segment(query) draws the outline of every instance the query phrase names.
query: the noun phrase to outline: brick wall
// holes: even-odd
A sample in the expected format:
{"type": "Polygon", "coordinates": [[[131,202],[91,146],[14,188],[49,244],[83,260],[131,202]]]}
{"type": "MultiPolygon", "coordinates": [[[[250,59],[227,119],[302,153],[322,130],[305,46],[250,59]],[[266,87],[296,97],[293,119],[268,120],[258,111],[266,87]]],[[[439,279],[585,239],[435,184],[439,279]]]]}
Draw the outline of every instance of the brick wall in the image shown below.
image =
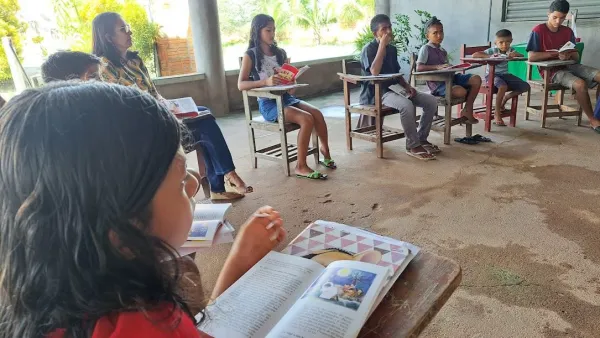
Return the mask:
{"type": "Polygon", "coordinates": [[[168,76],[195,73],[196,71],[196,67],[194,57],[193,44],[191,38],[174,38],[164,37],[157,40],[157,50],[160,67],[160,72],[161,76],[168,76]]]}

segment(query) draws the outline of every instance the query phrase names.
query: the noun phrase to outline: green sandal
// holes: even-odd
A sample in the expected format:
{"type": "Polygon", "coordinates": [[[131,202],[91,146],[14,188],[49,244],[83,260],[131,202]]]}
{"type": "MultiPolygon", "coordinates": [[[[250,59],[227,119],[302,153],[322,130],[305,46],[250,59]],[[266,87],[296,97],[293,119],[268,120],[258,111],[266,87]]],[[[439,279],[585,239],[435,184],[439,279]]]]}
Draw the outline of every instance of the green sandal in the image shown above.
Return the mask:
{"type": "Polygon", "coordinates": [[[321,173],[317,171],[313,171],[313,172],[307,175],[304,175],[296,174],[296,177],[303,178],[311,179],[316,180],[325,180],[327,179],[327,175],[325,174],[321,174],[321,173]]]}
{"type": "Polygon", "coordinates": [[[330,169],[337,169],[337,166],[334,160],[330,159],[326,159],[319,161],[320,164],[330,169]]]}

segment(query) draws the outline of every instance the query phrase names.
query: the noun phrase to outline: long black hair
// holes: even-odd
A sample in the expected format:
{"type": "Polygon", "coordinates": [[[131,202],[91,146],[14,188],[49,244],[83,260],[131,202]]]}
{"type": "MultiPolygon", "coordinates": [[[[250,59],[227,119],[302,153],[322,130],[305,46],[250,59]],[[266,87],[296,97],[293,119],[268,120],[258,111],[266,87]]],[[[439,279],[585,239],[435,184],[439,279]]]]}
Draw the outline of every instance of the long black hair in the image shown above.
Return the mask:
{"type": "MultiPolygon", "coordinates": [[[[122,17],[118,13],[110,12],[105,12],[98,15],[93,19],[92,26],[92,53],[99,57],[106,57],[110,62],[116,66],[120,66],[122,63],[120,54],[112,42],[108,37],[115,35],[115,26],[122,17]]],[[[132,51],[128,51],[126,55],[127,59],[140,59],[138,52],[132,51]]]]}
{"type": "Polygon", "coordinates": [[[181,128],[176,118],[150,95],[128,87],[103,83],[56,82],[39,89],[30,89],[15,97],[0,111],[0,337],[38,337],[64,328],[66,337],[88,337],[98,319],[111,313],[127,311],[153,311],[158,305],[171,304],[173,311],[179,308],[191,316],[187,307],[175,290],[179,271],[167,272],[159,262],[167,257],[176,258],[172,247],[150,234],[151,202],[180,146],[181,128]]]}
{"type": "MultiPolygon", "coordinates": [[[[248,49],[249,50],[255,47],[256,53],[255,57],[257,64],[253,66],[255,66],[256,70],[260,72],[261,70],[263,54],[261,47],[261,30],[266,27],[270,23],[275,23],[274,19],[270,16],[265,14],[257,14],[253,19],[251,24],[251,28],[249,44],[248,49]]],[[[284,50],[278,47],[275,41],[270,47],[272,52],[276,57],[279,65],[283,65],[286,61],[286,55],[284,50]]]]}

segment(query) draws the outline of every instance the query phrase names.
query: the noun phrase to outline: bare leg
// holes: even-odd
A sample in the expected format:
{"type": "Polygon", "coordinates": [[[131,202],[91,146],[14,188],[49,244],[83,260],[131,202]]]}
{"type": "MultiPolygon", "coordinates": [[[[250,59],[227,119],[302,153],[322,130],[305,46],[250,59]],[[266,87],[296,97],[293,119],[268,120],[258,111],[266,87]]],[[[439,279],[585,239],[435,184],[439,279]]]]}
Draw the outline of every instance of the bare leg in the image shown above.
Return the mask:
{"type": "Polygon", "coordinates": [[[326,122],[323,115],[321,111],[315,107],[305,102],[302,102],[296,105],[296,107],[309,113],[313,116],[314,122],[314,127],[320,140],[320,150],[323,155],[325,159],[331,159],[328,141],[328,131],[326,122]]]}
{"type": "Polygon", "coordinates": [[[229,183],[238,193],[242,194],[249,193],[253,192],[253,187],[251,186],[247,186],[243,179],[239,176],[235,170],[224,175],[226,183],[229,183]]]}
{"type": "Polygon", "coordinates": [[[590,121],[593,128],[600,126],[600,121],[593,116],[593,110],[586,82],[580,79],[573,84],[573,88],[575,91],[575,97],[578,102],[581,106],[583,111],[586,115],[590,121]]]}
{"type": "Polygon", "coordinates": [[[502,111],[504,110],[504,106],[506,102],[505,98],[506,92],[508,89],[508,87],[504,85],[505,86],[500,86],[499,85],[497,95],[496,93],[495,112],[494,117],[497,125],[501,126],[505,126],[505,125],[502,118],[502,111]]]}
{"type": "MultiPolygon", "coordinates": [[[[456,85],[452,87],[452,93],[451,91],[452,98],[466,98],[467,96],[467,91],[464,87],[456,85]]],[[[466,106],[461,113],[465,117],[472,123],[476,123],[477,119],[473,117],[473,110],[472,105],[470,111],[466,106]]]]}
{"type": "Polygon", "coordinates": [[[466,113],[467,117],[473,118],[474,101],[475,101],[479,93],[482,82],[481,76],[475,75],[470,78],[468,83],[471,87],[468,93],[466,100],[466,113]]]}
{"type": "Polygon", "coordinates": [[[291,106],[289,106],[285,108],[284,107],[285,121],[300,125],[300,129],[298,133],[297,145],[298,147],[298,156],[295,171],[296,174],[305,175],[310,175],[313,171],[307,164],[307,154],[313,128],[314,128],[314,119],[311,114],[301,109],[291,106]]]}

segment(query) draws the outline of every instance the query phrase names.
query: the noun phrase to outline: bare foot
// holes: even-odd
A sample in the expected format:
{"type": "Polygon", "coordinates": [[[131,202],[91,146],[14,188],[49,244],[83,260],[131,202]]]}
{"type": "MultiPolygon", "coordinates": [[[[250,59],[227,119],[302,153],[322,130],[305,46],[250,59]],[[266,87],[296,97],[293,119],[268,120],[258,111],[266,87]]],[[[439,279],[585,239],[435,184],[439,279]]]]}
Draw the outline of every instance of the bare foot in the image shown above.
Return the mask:
{"type": "Polygon", "coordinates": [[[463,116],[467,118],[466,124],[467,123],[471,124],[475,124],[479,123],[479,120],[478,119],[474,117],[473,110],[473,108],[468,108],[465,106],[462,111],[461,114],[463,116]]]}
{"type": "Polygon", "coordinates": [[[326,160],[327,159],[331,159],[331,157],[330,152],[328,147],[326,148],[322,146],[320,148],[320,152],[326,160]]]}
{"type": "Polygon", "coordinates": [[[225,181],[226,187],[229,186],[228,188],[231,190],[240,194],[250,193],[254,191],[252,186],[246,186],[245,182],[242,179],[235,171],[231,171],[225,175],[225,181]]]}
{"type": "Polygon", "coordinates": [[[595,128],[600,126],[600,120],[599,120],[595,118],[591,118],[590,121],[590,125],[591,123],[592,128],[595,128]]]}

